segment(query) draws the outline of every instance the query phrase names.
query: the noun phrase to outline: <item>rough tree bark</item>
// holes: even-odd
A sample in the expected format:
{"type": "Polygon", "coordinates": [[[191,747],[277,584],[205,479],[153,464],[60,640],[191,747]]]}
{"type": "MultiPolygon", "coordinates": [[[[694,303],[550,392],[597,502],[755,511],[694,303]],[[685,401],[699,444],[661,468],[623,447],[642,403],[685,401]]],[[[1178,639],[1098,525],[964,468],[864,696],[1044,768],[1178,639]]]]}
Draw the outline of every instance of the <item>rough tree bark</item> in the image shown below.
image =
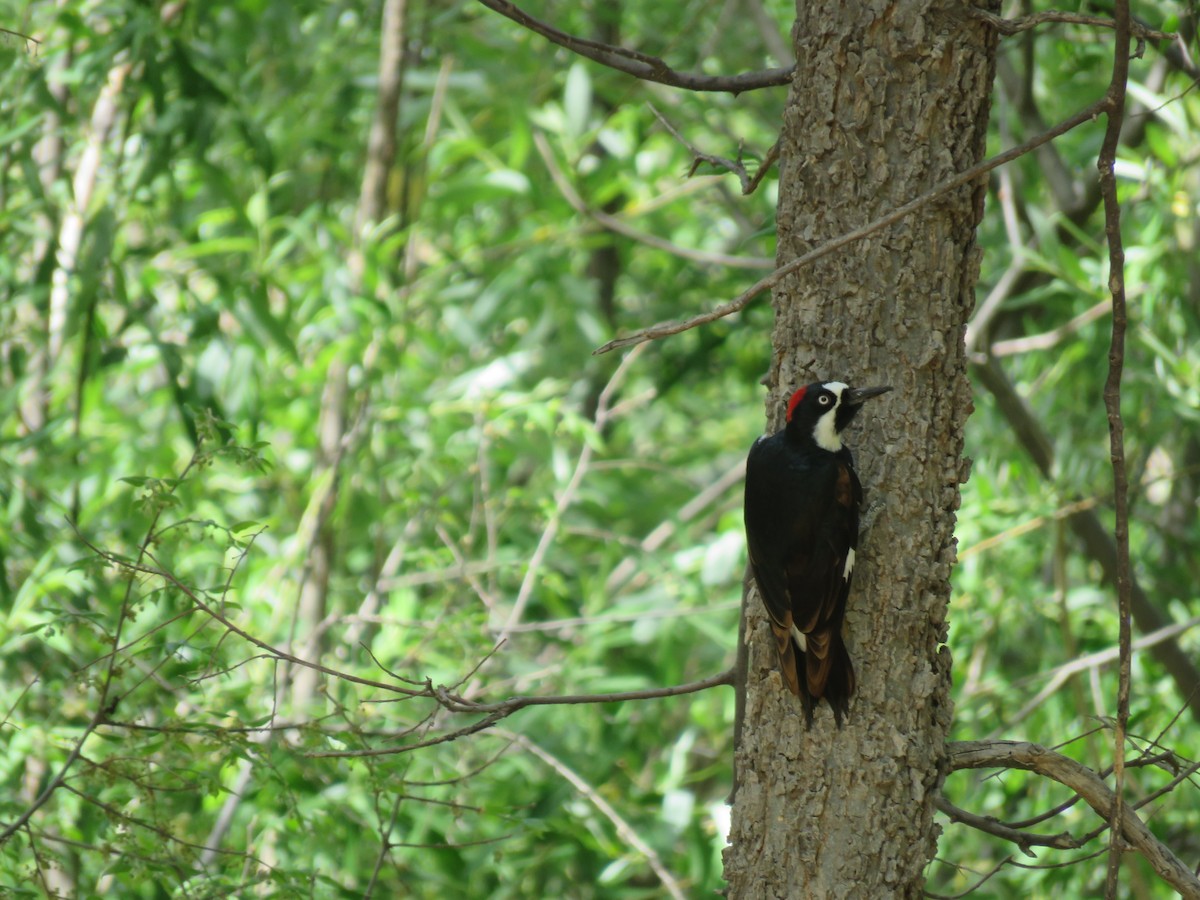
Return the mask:
{"type": "MultiPolygon", "coordinates": [[[[816,379],[894,385],[896,392],[865,407],[848,438],[867,492],[855,585],[849,603],[845,635],[858,672],[858,692],[841,731],[823,703],[811,731],[806,731],[798,702],[780,686],[772,640],[756,594],[748,602],[744,724],[736,761],[738,784],[725,863],[730,897],[921,897],[924,867],[937,847],[933,805],[943,777],[951,709],[946,617],[959,488],[969,469],[962,457],[963,429],[971,404],[963,339],[979,268],[973,234],[982,212],[985,185],[970,186],[788,279],[774,293],[776,315],[768,407],[771,430],[781,427],[783,399],[797,386],[816,379]]],[[[793,38],[797,63],[782,130],[777,262],[783,264],[818,244],[864,224],[982,159],[996,46],[995,33],[971,18],[960,2],[798,2],[793,38]]]]}

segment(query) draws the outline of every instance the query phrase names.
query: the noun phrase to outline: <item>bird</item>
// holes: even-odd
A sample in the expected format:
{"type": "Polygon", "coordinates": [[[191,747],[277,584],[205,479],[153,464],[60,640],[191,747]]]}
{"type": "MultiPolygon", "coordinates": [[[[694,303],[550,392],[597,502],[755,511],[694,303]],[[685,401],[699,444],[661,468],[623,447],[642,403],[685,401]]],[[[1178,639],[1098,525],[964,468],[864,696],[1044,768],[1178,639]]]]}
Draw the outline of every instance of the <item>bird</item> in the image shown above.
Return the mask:
{"type": "Polygon", "coordinates": [[[840,729],[856,685],[855,670],[843,640],[842,627],[854,567],[863,490],[842,434],[867,400],[892,390],[890,386],[854,388],[840,381],[811,383],[794,391],[788,402],[785,427],[773,435],[760,437],[749,450],[745,479],[744,516],[750,567],[774,634],[782,681],[802,703],[808,727],[812,726],[815,707],[823,697],[830,706],[840,729]]]}

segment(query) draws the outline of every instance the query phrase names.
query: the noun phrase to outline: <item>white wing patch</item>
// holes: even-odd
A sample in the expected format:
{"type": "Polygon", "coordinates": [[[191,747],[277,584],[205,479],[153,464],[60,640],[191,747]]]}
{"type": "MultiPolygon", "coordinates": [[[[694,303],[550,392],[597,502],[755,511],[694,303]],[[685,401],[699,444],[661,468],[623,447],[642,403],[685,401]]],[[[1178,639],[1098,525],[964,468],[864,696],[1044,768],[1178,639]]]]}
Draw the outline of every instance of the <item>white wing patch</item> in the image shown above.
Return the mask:
{"type": "Polygon", "coordinates": [[[807,643],[805,635],[793,624],[791,628],[791,632],[799,647],[803,651],[807,651],[807,643]]]}
{"type": "Polygon", "coordinates": [[[850,578],[855,564],[855,550],[850,548],[844,565],[843,574],[843,580],[847,582],[850,578]]]}

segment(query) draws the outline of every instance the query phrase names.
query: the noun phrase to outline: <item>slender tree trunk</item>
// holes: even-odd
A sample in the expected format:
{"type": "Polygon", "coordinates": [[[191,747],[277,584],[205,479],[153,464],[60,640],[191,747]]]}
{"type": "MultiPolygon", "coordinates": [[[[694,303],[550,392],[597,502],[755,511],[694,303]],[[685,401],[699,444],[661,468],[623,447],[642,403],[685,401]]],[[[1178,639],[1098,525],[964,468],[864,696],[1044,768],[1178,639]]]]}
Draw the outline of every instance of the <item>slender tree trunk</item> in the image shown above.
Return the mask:
{"type": "MultiPolygon", "coordinates": [[[[297,611],[297,642],[301,657],[319,660],[325,645],[322,623],[328,612],[329,582],[338,549],[332,522],[341,483],[340,467],[345,451],[344,443],[353,417],[353,406],[367,402],[365,393],[356,398],[348,385],[350,361],[344,355],[330,362],[320,408],[317,463],[314,469],[314,482],[319,483],[326,473],[331,480],[326,496],[322,500],[302,576],[297,611]]],[[[361,245],[366,229],[378,224],[386,213],[388,178],[395,165],[397,149],[396,131],[403,88],[404,46],[407,22],[407,0],[385,0],[382,12],[378,97],[368,139],[367,155],[355,220],[354,244],[347,263],[353,291],[361,292],[365,263],[361,245]]],[[[292,673],[292,700],[294,709],[300,713],[312,703],[320,679],[314,669],[300,667],[292,673]]]]}
{"type": "MultiPolygon", "coordinates": [[[[823,703],[811,731],[806,731],[800,706],[780,684],[773,644],[756,594],[747,605],[748,654],[744,727],[737,756],[738,780],[726,866],[731,897],[920,897],[925,866],[936,849],[934,802],[943,776],[946,738],[951,719],[950,654],[944,646],[955,515],[968,466],[961,456],[964,424],[971,404],[963,339],[979,268],[973,235],[983,207],[983,183],[954,194],[792,277],[776,290],[769,416],[772,431],[782,425],[782,403],[793,388],[813,380],[842,380],[855,385],[893,384],[897,391],[865,407],[848,436],[867,492],[860,549],[844,632],[859,675],[849,720],[840,731],[823,703]]],[[[798,2],[793,39],[798,63],[784,118],[778,212],[780,264],[899,205],[983,158],[996,37],[955,2],[798,2]]]]}

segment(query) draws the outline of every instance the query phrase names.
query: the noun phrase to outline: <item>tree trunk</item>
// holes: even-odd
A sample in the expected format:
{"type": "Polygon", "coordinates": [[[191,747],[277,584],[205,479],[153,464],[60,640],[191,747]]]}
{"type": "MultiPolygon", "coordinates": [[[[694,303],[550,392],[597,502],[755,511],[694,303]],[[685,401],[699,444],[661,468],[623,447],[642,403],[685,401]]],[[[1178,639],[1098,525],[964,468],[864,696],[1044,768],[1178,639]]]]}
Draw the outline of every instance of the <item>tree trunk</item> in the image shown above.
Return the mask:
{"type": "MultiPolygon", "coordinates": [[[[841,380],[857,386],[892,384],[897,391],[867,405],[848,435],[866,491],[861,539],[844,634],[859,676],[848,723],[838,731],[827,704],[820,705],[812,731],[806,731],[799,703],[781,686],[772,638],[756,593],[747,605],[748,654],[744,721],[737,757],[738,783],[725,862],[730,898],[919,897],[938,833],[933,817],[951,718],[949,651],[944,647],[955,512],[969,465],[962,459],[963,429],[971,404],[963,339],[979,268],[973,234],[982,212],[985,184],[965,188],[789,278],[776,290],[769,416],[772,431],[782,426],[783,401],[795,387],[816,380],[841,380]]],[[[793,38],[798,62],[784,118],[778,210],[779,264],[878,217],[983,158],[996,35],[955,2],[798,2],[793,38]]]]}

